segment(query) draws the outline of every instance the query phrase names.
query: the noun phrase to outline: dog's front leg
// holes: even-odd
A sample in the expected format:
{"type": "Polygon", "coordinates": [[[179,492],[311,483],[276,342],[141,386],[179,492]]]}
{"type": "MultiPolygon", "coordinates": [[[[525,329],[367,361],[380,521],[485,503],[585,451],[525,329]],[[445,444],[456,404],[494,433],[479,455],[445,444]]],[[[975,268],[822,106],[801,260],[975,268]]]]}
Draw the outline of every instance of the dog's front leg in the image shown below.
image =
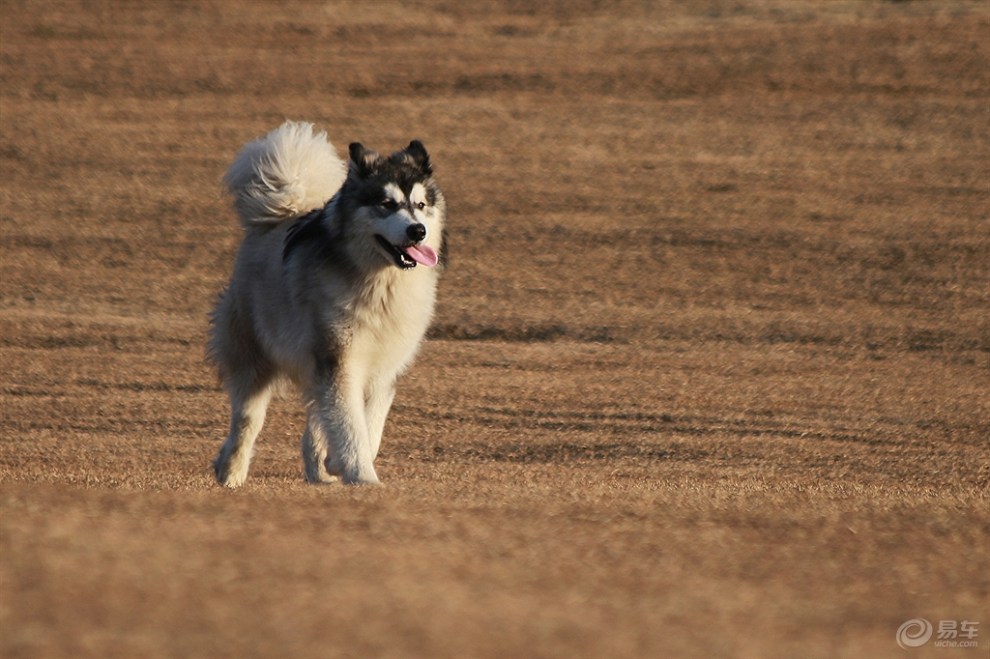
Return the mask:
{"type": "Polygon", "coordinates": [[[395,395],[395,377],[381,377],[371,382],[366,397],[366,416],[368,427],[372,458],[377,457],[381,442],[386,419],[395,395]]]}
{"type": "Polygon", "coordinates": [[[376,484],[380,483],[373,466],[374,458],[365,417],[363,386],[347,372],[339,371],[326,377],[317,378],[312,396],[316,419],[329,445],[326,468],[329,475],[339,475],[345,484],[376,484]]]}

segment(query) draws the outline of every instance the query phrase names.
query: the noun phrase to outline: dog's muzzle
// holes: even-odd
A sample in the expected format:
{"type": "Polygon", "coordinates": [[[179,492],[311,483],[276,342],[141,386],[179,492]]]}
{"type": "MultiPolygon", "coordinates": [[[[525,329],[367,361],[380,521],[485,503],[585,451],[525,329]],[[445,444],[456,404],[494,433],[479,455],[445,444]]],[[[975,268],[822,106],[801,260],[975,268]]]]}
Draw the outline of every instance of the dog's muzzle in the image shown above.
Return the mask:
{"type": "Polygon", "coordinates": [[[380,234],[375,235],[375,239],[392,258],[399,269],[414,269],[418,263],[428,267],[433,267],[437,265],[439,258],[435,250],[427,245],[420,243],[425,239],[427,232],[426,226],[418,222],[407,227],[406,232],[409,242],[397,246],[380,234]]]}

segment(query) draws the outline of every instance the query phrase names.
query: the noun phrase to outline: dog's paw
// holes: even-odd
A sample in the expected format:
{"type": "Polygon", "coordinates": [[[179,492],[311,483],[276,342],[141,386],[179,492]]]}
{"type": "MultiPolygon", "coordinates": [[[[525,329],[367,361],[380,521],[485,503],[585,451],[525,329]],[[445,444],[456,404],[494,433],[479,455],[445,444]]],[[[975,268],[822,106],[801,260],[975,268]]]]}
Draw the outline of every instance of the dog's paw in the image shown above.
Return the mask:
{"type": "Polygon", "coordinates": [[[342,483],[346,485],[382,485],[376,473],[372,464],[353,464],[345,465],[329,456],[324,464],[328,474],[332,476],[339,476],[342,483]]]}
{"type": "Polygon", "coordinates": [[[340,479],[337,475],[333,475],[321,470],[321,473],[315,474],[306,473],[306,482],[313,484],[325,484],[336,483],[340,481],[340,479]]]}
{"type": "Polygon", "coordinates": [[[381,486],[382,484],[375,473],[373,469],[369,472],[362,472],[351,475],[345,474],[340,478],[345,485],[362,486],[381,486]]]}
{"type": "Polygon", "coordinates": [[[246,468],[236,469],[231,468],[230,460],[223,460],[221,455],[214,463],[214,470],[216,478],[219,484],[225,487],[233,489],[242,486],[247,480],[248,471],[246,468]]]}
{"type": "Polygon", "coordinates": [[[339,480],[336,474],[328,472],[325,461],[308,457],[304,451],[304,477],[307,482],[313,484],[324,484],[337,482],[339,480]]]}
{"type": "Polygon", "coordinates": [[[231,474],[217,473],[217,479],[218,483],[223,486],[232,489],[242,486],[246,481],[246,476],[238,476],[231,474]]]}

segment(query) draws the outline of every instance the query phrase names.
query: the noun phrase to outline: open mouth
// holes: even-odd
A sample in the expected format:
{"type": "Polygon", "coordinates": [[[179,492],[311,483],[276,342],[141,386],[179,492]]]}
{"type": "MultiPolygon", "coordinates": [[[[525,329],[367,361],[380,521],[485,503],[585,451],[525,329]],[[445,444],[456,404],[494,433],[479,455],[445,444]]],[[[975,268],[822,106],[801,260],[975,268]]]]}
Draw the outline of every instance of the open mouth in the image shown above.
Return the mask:
{"type": "Polygon", "coordinates": [[[404,250],[393,244],[381,235],[375,235],[375,239],[392,258],[397,266],[402,269],[410,269],[415,267],[416,263],[404,250]]]}
{"type": "Polygon", "coordinates": [[[418,262],[427,267],[433,267],[437,265],[438,257],[435,251],[425,244],[410,243],[400,247],[393,244],[381,235],[375,235],[375,239],[379,244],[392,258],[397,267],[401,269],[411,269],[416,267],[418,262]]]}

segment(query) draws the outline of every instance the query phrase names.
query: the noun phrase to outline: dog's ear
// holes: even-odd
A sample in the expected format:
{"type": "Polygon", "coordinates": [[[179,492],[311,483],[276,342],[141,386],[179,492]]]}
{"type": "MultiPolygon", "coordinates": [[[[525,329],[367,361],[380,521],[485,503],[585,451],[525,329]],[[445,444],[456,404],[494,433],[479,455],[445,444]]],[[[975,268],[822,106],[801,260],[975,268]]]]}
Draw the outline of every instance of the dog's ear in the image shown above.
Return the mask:
{"type": "Polygon", "coordinates": [[[431,175],[433,171],[429,155],[424,145],[418,140],[412,140],[405,151],[411,157],[413,161],[421,170],[425,175],[431,175]]]}
{"type": "Polygon", "coordinates": [[[356,142],[349,145],[349,152],[350,158],[355,167],[358,174],[361,178],[365,178],[376,171],[379,167],[383,160],[379,153],[356,142]]]}

